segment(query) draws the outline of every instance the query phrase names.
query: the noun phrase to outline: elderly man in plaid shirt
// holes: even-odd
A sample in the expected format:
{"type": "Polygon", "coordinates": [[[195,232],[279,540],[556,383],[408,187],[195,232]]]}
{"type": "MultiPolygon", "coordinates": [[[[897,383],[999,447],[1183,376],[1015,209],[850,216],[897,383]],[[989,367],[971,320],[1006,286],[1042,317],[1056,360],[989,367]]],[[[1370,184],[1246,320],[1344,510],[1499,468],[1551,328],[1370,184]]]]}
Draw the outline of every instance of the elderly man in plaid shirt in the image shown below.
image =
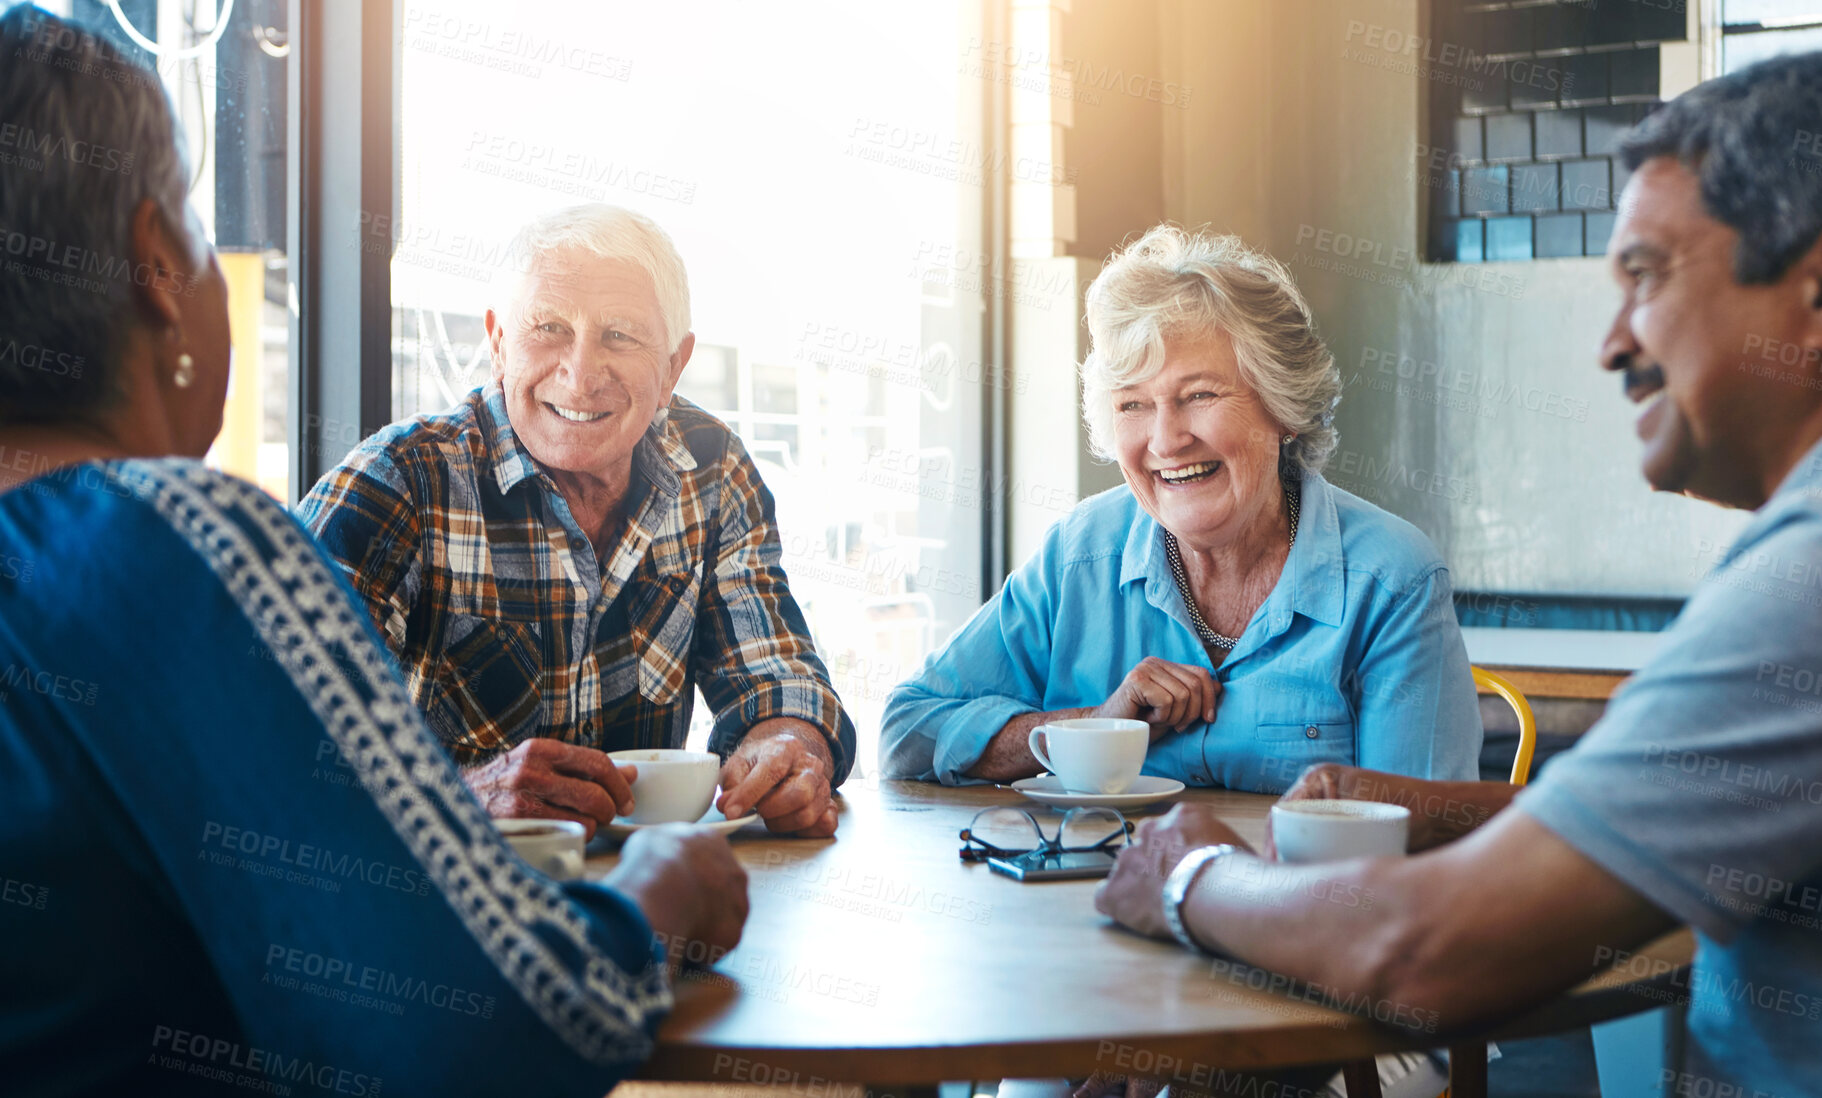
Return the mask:
{"type": "Polygon", "coordinates": [[[647,217],[596,203],[557,212],[525,228],[512,248],[523,272],[508,302],[486,314],[493,380],[447,412],[393,424],[365,441],[312,489],[298,513],[347,573],[403,670],[414,697],[493,816],[573,818],[592,831],[634,805],[628,777],[604,752],[624,748],[683,746],[698,685],[716,714],[710,747],[723,756],[721,810],[731,818],[756,809],[774,832],[826,837],[837,827],[832,792],[852,766],[855,738],[786,581],[771,496],[742,444],[725,425],[672,392],[693,350],[686,272],[668,236],[647,217]]]}

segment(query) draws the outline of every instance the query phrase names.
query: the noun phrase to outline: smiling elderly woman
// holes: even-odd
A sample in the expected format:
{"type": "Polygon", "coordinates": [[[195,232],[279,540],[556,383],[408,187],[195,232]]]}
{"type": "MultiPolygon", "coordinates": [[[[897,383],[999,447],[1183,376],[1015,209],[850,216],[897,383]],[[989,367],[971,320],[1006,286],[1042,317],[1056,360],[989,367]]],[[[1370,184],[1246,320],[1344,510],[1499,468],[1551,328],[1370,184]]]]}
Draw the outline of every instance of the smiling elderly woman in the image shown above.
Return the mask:
{"type": "Polygon", "coordinates": [[[1286,268],[1237,240],[1162,226],[1111,259],[1087,294],[1093,349],[1082,369],[1085,416],[1097,455],[1117,461],[1127,484],[1086,500],[1051,530],[1036,555],[887,702],[880,749],[889,775],[955,783],[1036,776],[1043,769],[1027,748],[1028,731],[1049,720],[1088,716],[1145,719],[1153,737],[1143,773],[1200,785],[1280,793],[1310,764],[1332,761],[1432,779],[1475,779],[1483,730],[1446,570],[1431,542],[1412,525],[1328,483],[1319,473],[1338,440],[1331,422],[1342,381],[1286,268]]]}

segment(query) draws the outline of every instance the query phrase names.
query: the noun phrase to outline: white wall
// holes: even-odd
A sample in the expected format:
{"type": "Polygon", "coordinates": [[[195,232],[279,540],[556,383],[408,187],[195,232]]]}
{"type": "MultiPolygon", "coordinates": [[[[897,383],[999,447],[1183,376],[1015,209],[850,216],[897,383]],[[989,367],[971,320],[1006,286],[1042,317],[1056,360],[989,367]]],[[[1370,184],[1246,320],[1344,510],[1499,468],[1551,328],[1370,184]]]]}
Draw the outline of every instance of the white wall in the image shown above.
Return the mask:
{"type": "MultiPolygon", "coordinates": [[[[1091,276],[1123,216],[1132,232],[1154,221],[1154,193],[1171,220],[1235,232],[1292,265],[1349,384],[1339,416],[1342,446],[1331,478],[1422,526],[1443,550],[1458,588],[1521,593],[1624,595],[1685,595],[1745,519],[1703,503],[1650,493],[1640,475],[1631,411],[1594,356],[1618,298],[1599,258],[1462,265],[1419,264],[1427,180],[1419,170],[1425,74],[1396,70],[1409,56],[1370,45],[1364,28],[1382,27],[1373,42],[1421,32],[1417,0],[1120,0],[1125,20],[1109,20],[1113,0],[1076,0],[1070,18],[1097,31],[1075,47],[1154,66],[1159,78],[1189,91],[1187,108],[1146,107],[1162,121],[1155,189],[1134,165],[1148,138],[1141,127],[1101,124],[1115,147],[1069,146],[1070,165],[1117,160],[1119,172],[1082,171],[1076,181],[1080,246],[1091,276]]],[[[1015,463],[1063,459],[1028,448],[1015,450],[1015,463]]],[[[1114,110],[1136,109],[1124,96],[1114,110]]]]}

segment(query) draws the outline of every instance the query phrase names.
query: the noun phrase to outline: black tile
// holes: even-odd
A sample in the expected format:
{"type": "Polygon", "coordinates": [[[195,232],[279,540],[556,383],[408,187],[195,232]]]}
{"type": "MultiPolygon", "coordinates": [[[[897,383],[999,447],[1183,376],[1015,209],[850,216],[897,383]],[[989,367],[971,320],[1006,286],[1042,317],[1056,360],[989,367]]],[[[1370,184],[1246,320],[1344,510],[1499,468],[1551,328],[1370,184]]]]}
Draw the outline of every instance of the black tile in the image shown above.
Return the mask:
{"type": "Polygon", "coordinates": [[[1582,155],[1582,112],[1578,110],[1540,111],[1535,115],[1536,155],[1540,157],[1578,157],[1582,155]]]}
{"type": "Polygon", "coordinates": [[[1537,258],[1576,256],[1584,255],[1584,236],[1583,215],[1579,213],[1555,214],[1538,217],[1534,225],[1535,239],[1534,250],[1537,258]]]}
{"type": "Polygon", "coordinates": [[[1455,119],[1453,128],[1455,147],[1452,151],[1459,158],[1465,160],[1478,160],[1484,157],[1482,138],[1482,119],[1478,117],[1462,117],[1455,119]]]}
{"type": "MultiPolygon", "coordinates": [[[[1454,22],[1455,29],[1463,41],[1463,45],[1474,50],[1478,54],[1485,54],[1493,51],[1492,39],[1499,30],[1495,24],[1499,21],[1490,17],[1500,13],[1480,11],[1463,12],[1454,22]]],[[[1432,20],[1432,26],[1437,21],[1432,20]]]]}
{"type": "Polygon", "coordinates": [[[1497,65],[1489,64],[1485,71],[1464,73],[1462,80],[1462,112],[1469,114],[1477,114],[1506,109],[1508,105],[1508,94],[1504,78],[1496,72],[1497,65]]]}
{"type": "Polygon", "coordinates": [[[1568,56],[1561,59],[1564,74],[1563,102],[1603,100],[1609,96],[1609,60],[1611,55],[1606,53],[1595,53],[1568,56]]]}
{"type": "Polygon", "coordinates": [[[1512,208],[1514,212],[1554,211],[1559,208],[1559,192],[1558,169],[1555,163],[1515,165],[1511,171],[1512,208]]]}
{"type": "Polygon", "coordinates": [[[1538,48],[1537,35],[1541,32],[1540,21],[1529,9],[1512,9],[1487,12],[1481,15],[1480,47],[1485,53],[1502,54],[1528,51],[1538,48]]]}
{"type": "Polygon", "coordinates": [[[1646,48],[1620,51],[1610,54],[1611,75],[1610,93],[1613,97],[1638,96],[1657,96],[1660,88],[1659,75],[1659,52],[1656,46],[1646,48]]]}
{"type": "Polygon", "coordinates": [[[1578,48],[1587,45],[1589,14],[1583,6],[1578,4],[1560,4],[1540,9],[1540,49],[1578,48]]]}
{"type": "Polygon", "coordinates": [[[1485,117],[1486,137],[1486,158],[1490,160],[1527,160],[1533,158],[1532,141],[1532,115],[1528,113],[1492,115],[1485,117]]]}
{"type": "Polygon", "coordinates": [[[1533,218],[1528,217],[1490,218],[1486,223],[1486,257],[1488,261],[1502,261],[1527,260],[1533,258],[1532,243],[1533,218]]]}
{"type": "Polygon", "coordinates": [[[1604,158],[1566,162],[1561,165],[1562,208],[1566,210],[1608,210],[1613,208],[1611,189],[1610,160],[1604,158]]]}
{"type": "Polygon", "coordinates": [[[1603,213],[1590,212],[1586,216],[1584,250],[1586,255],[1604,255],[1617,215],[1611,212],[1603,213]]]}
{"type": "Polygon", "coordinates": [[[1637,41],[1681,41],[1687,38],[1686,5],[1658,0],[1648,3],[1636,2],[1604,2],[1594,5],[1589,30],[1589,44],[1612,44],[1637,41]]]}
{"type": "Polygon", "coordinates": [[[1565,80],[1565,75],[1560,56],[1534,59],[1524,58],[1511,60],[1505,64],[1512,104],[1516,108],[1531,108],[1557,105],[1565,80]]]}
{"type": "Polygon", "coordinates": [[[1504,213],[1509,210],[1509,169],[1503,166],[1465,169],[1462,186],[1462,206],[1464,214],[1504,213]]]}
{"type": "Polygon", "coordinates": [[[1621,135],[1631,127],[1636,116],[1633,107],[1629,106],[1591,107],[1584,112],[1586,120],[1585,153],[1590,156],[1609,154],[1615,151],[1621,135]]]}

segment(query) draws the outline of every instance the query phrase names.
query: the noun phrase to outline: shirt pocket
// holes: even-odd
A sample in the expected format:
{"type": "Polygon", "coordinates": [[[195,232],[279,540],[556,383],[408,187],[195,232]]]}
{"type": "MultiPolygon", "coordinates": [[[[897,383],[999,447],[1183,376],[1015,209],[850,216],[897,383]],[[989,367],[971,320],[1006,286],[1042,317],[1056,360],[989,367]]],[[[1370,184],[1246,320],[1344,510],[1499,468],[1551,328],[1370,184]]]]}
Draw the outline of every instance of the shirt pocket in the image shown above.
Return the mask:
{"type": "Polygon", "coordinates": [[[673,703],[691,683],[689,661],[695,642],[695,628],[701,593],[701,578],[698,573],[660,575],[639,585],[628,605],[628,626],[637,662],[637,683],[640,696],[661,706],[673,703]]]}
{"type": "Polygon", "coordinates": [[[472,762],[508,749],[540,732],[546,715],[541,693],[539,628],[533,623],[454,613],[447,620],[443,653],[437,675],[437,697],[426,717],[459,762],[472,762]]]}
{"type": "Polygon", "coordinates": [[[1350,716],[1316,716],[1300,720],[1261,722],[1256,725],[1254,737],[1257,744],[1259,761],[1254,778],[1256,791],[1278,793],[1287,790],[1305,768],[1318,763],[1331,762],[1352,766],[1356,761],[1355,723],[1350,716]]]}

